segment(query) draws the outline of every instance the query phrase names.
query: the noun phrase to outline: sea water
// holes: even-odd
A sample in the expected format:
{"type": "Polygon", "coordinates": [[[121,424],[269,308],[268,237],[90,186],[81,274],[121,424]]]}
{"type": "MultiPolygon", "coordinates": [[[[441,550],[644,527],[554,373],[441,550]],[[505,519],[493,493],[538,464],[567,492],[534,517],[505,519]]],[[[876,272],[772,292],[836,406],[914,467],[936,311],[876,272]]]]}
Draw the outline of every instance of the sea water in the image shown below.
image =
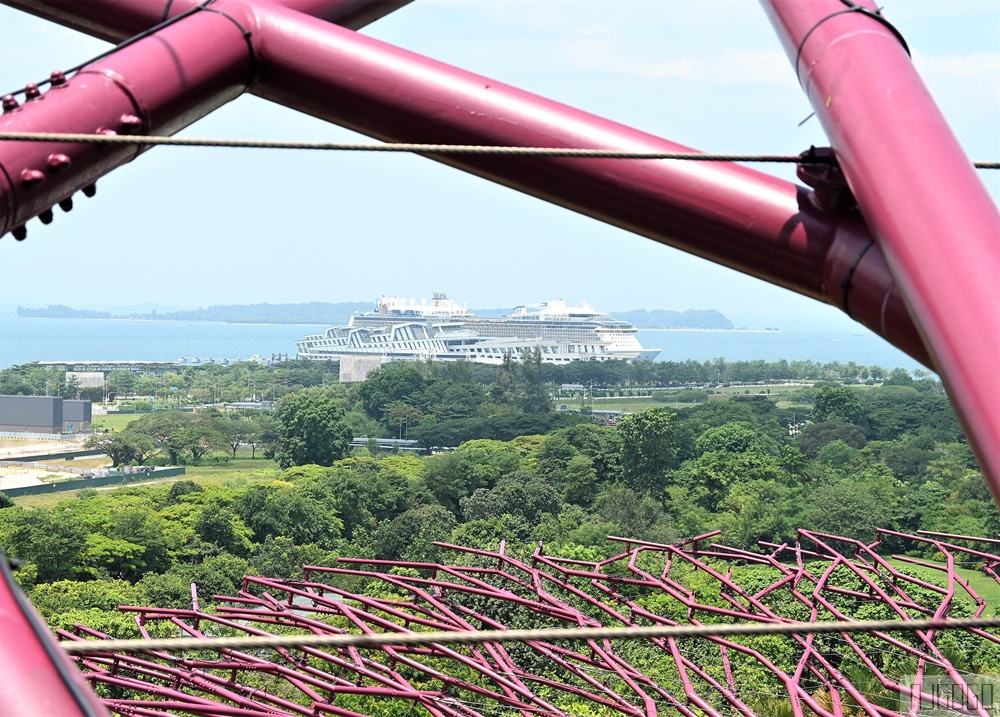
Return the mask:
{"type": "MultiPolygon", "coordinates": [[[[323,332],[323,326],[235,324],[189,321],[47,319],[0,316],[0,368],[36,361],[131,360],[174,362],[185,356],[190,362],[197,357],[203,363],[210,359],[236,361],[255,355],[268,359],[275,353],[295,357],[295,342],[308,334],[323,332]]],[[[835,361],[869,366],[921,368],[917,362],[860,326],[853,330],[719,331],[680,330],[639,330],[638,337],[643,346],[661,348],[658,360],[710,360],[720,357],[729,360],[811,360],[822,363],[835,361]]]]}

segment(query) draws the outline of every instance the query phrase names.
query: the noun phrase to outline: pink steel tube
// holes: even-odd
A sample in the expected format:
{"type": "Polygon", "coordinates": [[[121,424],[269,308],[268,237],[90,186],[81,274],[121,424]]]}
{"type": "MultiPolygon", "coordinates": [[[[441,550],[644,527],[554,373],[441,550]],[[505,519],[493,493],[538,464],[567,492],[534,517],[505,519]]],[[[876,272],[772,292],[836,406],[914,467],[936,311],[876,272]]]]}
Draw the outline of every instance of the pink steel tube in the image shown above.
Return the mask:
{"type": "MultiPolygon", "coordinates": [[[[858,320],[926,364],[931,364],[876,250],[868,251],[853,274],[854,284],[871,290],[847,293],[842,286],[871,240],[862,222],[815,208],[803,188],[735,164],[590,159],[448,156],[436,160],[845,309],[858,320]]],[[[440,142],[521,146],[599,147],[684,153],[688,148],[282,8],[260,15],[262,43],[259,47],[261,71],[253,93],[367,135],[394,142],[440,142]]]]}
{"type": "MultiPolygon", "coordinates": [[[[848,181],[876,241],[953,399],[958,403],[963,422],[996,500],[1000,499],[1000,294],[996,284],[1000,271],[1000,214],[920,79],[898,38],[877,20],[857,12],[845,12],[846,4],[833,0],[762,0],[815,110],[826,131],[848,181]]],[[[860,3],[874,12],[875,5],[866,0],[860,3]]]]}
{"type": "Polygon", "coordinates": [[[0,551],[0,640],[2,646],[0,652],[0,716],[11,716],[40,714],[63,715],[70,717],[105,717],[107,713],[96,696],[87,687],[81,676],[53,639],[48,627],[32,606],[13,578],[6,556],[0,551]]]}
{"type": "MultiPolygon", "coordinates": [[[[847,310],[852,316],[925,364],[933,367],[876,249],[866,251],[872,241],[862,221],[816,208],[805,189],[739,165],[590,159],[452,156],[435,159],[847,310]]],[[[249,20],[259,76],[251,92],[327,120],[388,141],[443,142],[521,146],[605,147],[657,151],[688,151],[687,148],[406,51],[273,3],[218,0],[211,8],[249,20]]],[[[80,28],[91,10],[65,0],[31,3],[31,11],[80,28]]],[[[101,18],[114,16],[115,0],[95,0],[101,18]]],[[[145,79],[141,68],[135,68],[128,81],[141,87],[145,79]]],[[[177,64],[186,68],[187,56],[177,52],[177,64]]],[[[66,129],[65,125],[52,120],[50,129],[66,129]]],[[[356,12],[357,0],[344,5],[356,12]]],[[[310,1],[313,10],[326,3],[310,1]]],[[[24,0],[5,0],[19,6],[24,0]]],[[[148,131],[163,131],[154,124],[148,131]]]]}
{"type": "MultiPolygon", "coordinates": [[[[996,431],[999,407],[989,404],[997,384],[993,363],[997,347],[995,323],[982,298],[990,295],[984,280],[996,267],[996,249],[983,245],[979,254],[967,247],[988,243],[997,216],[988,201],[978,218],[957,215],[961,191],[949,187],[944,213],[953,215],[949,221],[888,221],[887,207],[897,196],[874,181],[864,152],[857,151],[847,160],[848,176],[862,200],[865,216],[897,238],[866,251],[871,239],[861,220],[814,207],[806,190],[739,166],[555,158],[451,157],[438,160],[829,303],[835,304],[918,359],[942,372],[953,395],[971,408],[962,416],[987,473],[997,480],[996,431]],[[896,253],[889,263],[909,288],[911,305],[923,318],[926,339],[939,342],[945,366],[930,358],[897,291],[881,245],[896,253]],[[946,236],[949,229],[969,238],[943,249],[928,236],[946,236]],[[966,267],[944,271],[937,285],[926,267],[966,267]],[[898,238],[927,246],[916,252],[898,238]],[[917,228],[925,229],[922,241],[909,238],[917,228]],[[970,351],[958,352],[960,340],[970,351]],[[977,398],[975,381],[984,388],[977,398]]],[[[357,34],[275,3],[220,0],[211,7],[238,17],[249,17],[259,74],[251,92],[384,140],[591,147],[677,151],[685,148],[357,34]]],[[[812,47],[839,23],[861,21],[877,27],[850,42],[879,37],[883,51],[892,35],[869,18],[844,15],[822,24],[805,48],[808,62],[812,47]]],[[[972,177],[969,197],[986,196],[967,163],[958,169],[938,158],[958,153],[934,149],[933,162],[945,168],[945,176],[972,177]]],[[[31,4],[36,12],[60,15],[61,21],[81,23],[65,0],[31,4]]],[[[829,111],[834,114],[863,100],[872,91],[851,89],[860,82],[850,82],[829,111]]],[[[899,199],[926,212],[934,203],[926,193],[901,191],[899,199]]],[[[922,111],[930,99],[909,87],[892,98],[915,96],[906,110],[922,111]]],[[[913,133],[923,149],[939,133],[937,120],[913,133]]],[[[902,175],[917,176],[916,159],[881,184],[894,186],[902,175]]],[[[303,0],[298,5],[327,16],[333,4],[303,0]]],[[[140,89],[153,80],[135,66],[128,80],[140,89]]],[[[818,0],[786,10],[801,20],[798,8],[823,6],[818,0]]],[[[113,0],[95,0],[107,17],[113,0]]],[[[884,166],[895,157],[879,146],[884,166]]],[[[53,118],[46,128],[68,129],[53,118]]],[[[841,61],[836,70],[857,69],[841,61]]],[[[154,121],[149,131],[165,131],[154,121]]],[[[187,55],[177,60],[187,70],[187,55]]]]}
{"type": "MultiPolygon", "coordinates": [[[[0,131],[44,131],[59,127],[75,132],[136,134],[153,129],[172,134],[241,94],[252,79],[253,63],[247,43],[233,19],[214,13],[201,12],[186,18],[152,37],[129,47],[52,86],[50,90],[0,115],[0,131]]],[[[0,234],[68,199],[74,192],[135,157],[142,148],[135,146],[96,147],[92,145],[6,142],[0,148],[0,234]]]]}
{"type": "MultiPolygon", "coordinates": [[[[168,4],[167,0],[45,0],[3,0],[3,4],[111,42],[120,42],[155,25],[168,17],[173,17],[201,3],[205,0],[176,0],[168,4]]],[[[256,0],[248,6],[265,9],[274,6],[283,6],[355,30],[359,29],[412,2],[414,0],[256,0]]]]}

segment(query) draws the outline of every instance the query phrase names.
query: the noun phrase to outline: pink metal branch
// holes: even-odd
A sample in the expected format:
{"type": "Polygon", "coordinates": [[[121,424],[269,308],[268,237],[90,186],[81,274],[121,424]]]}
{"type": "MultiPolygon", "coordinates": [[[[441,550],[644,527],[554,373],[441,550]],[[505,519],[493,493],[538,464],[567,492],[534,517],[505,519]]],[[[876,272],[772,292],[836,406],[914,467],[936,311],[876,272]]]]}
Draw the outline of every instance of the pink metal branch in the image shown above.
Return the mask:
{"type": "MultiPolygon", "coordinates": [[[[865,641],[854,635],[794,635],[775,639],[785,665],[763,654],[754,638],[648,641],[649,651],[630,643],[604,640],[575,645],[534,641],[517,648],[502,644],[341,649],[292,648],[269,654],[236,650],[185,657],[155,651],[141,655],[93,655],[76,658],[89,680],[128,689],[127,696],[104,700],[110,710],[126,716],[160,708],[193,715],[238,715],[357,714],[341,700],[363,698],[364,711],[377,711],[389,702],[408,703],[436,716],[476,717],[504,707],[525,715],[566,715],[582,704],[626,715],[656,715],[666,708],[683,715],[764,717],[780,700],[789,703],[795,716],[845,717],[849,704],[867,716],[888,717],[904,714],[884,705],[894,699],[907,714],[933,706],[972,716],[988,714],[939,644],[940,634],[932,631],[896,637],[875,632],[865,641]],[[954,680],[953,697],[927,689],[926,669],[932,667],[954,680]],[[889,676],[885,668],[912,657],[915,681],[909,685],[889,676]],[[762,699],[758,691],[763,684],[773,685],[773,701],[762,699]],[[265,675],[274,688],[260,689],[265,675]],[[858,684],[859,669],[869,676],[858,684]]],[[[214,596],[214,610],[124,607],[148,627],[163,623],[197,637],[230,630],[251,635],[372,633],[435,630],[506,629],[512,621],[574,626],[677,624],[682,613],[692,625],[723,621],[780,622],[802,620],[852,619],[876,606],[907,621],[911,612],[943,617],[968,597],[981,606],[983,601],[955,573],[955,554],[971,550],[992,565],[1000,564],[1000,555],[961,548],[930,538],[893,533],[896,538],[932,545],[944,555],[944,563],[928,564],[943,574],[944,587],[897,569],[861,541],[801,531],[797,542],[766,553],[751,553],[698,539],[668,546],[627,540],[627,551],[601,562],[563,560],[537,549],[528,563],[509,554],[450,545],[463,559],[456,565],[345,560],[349,568],[307,567],[303,581],[247,577],[239,596],[214,596]],[[365,594],[354,594],[332,584],[344,576],[370,584],[365,594]],[[754,570],[732,567],[749,560],[760,566],[754,570]],[[753,581],[756,592],[743,586],[741,580],[753,581]],[[761,590],[761,577],[774,581],[761,590]]],[[[68,639],[109,637],[82,625],[61,635],[68,639]]]]}

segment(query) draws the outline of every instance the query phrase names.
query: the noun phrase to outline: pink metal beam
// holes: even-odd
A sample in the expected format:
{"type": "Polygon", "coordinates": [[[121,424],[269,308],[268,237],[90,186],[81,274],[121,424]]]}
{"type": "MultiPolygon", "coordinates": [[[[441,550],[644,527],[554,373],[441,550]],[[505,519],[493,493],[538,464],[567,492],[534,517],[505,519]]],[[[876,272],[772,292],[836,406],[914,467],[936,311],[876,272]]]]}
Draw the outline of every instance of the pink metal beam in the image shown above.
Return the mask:
{"type": "MultiPolygon", "coordinates": [[[[805,189],[739,165],[623,160],[449,156],[435,159],[847,310],[855,318],[925,364],[933,366],[880,257],[861,220],[818,208],[805,189]]],[[[258,74],[253,93],[327,120],[388,141],[445,142],[523,146],[601,147],[670,152],[688,148],[366,37],[274,3],[219,0],[212,7],[239,19],[250,29],[258,74]]],[[[31,3],[35,12],[82,29],[91,12],[112,24],[116,1],[95,0],[96,10],[63,0],[31,3]]],[[[180,42],[171,48],[178,71],[197,61],[180,42]]],[[[149,79],[142,68],[132,67],[126,77],[139,96],[149,79]]],[[[52,117],[32,128],[66,131],[76,126],[52,117]]],[[[161,133],[168,129],[153,123],[144,130],[161,133]]],[[[20,211],[12,226],[34,215],[20,211]]],[[[354,0],[344,5],[357,15],[359,4],[354,0]]],[[[12,120],[5,130],[24,128],[12,120]]],[[[14,173],[28,165],[15,161],[14,173]]],[[[308,2],[314,11],[326,3],[308,2]]],[[[189,25],[191,17],[169,29],[189,25]]],[[[104,61],[113,68],[117,55],[104,61]]],[[[0,146],[0,163],[5,163],[4,148],[0,146]]],[[[167,32],[155,42],[162,48],[167,32]]],[[[216,52],[211,43],[201,51],[216,52]]],[[[132,47],[150,47],[150,40],[132,47]]]]}
{"type": "MultiPolygon", "coordinates": [[[[872,16],[846,11],[846,3],[829,0],[762,0],[836,153],[838,160],[880,249],[948,389],[960,407],[960,415],[996,499],[1000,501],[1000,339],[1000,294],[996,284],[1000,271],[1000,214],[915,70],[899,38],[872,16]]],[[[861,2],[872,13],[877,7],[868,0],[861,2]]]]}
{"type": "MultiPolygon", "coordinates": [[[[164,0],[66,0],[3,0],[3,4],[80,31],[110,42],[121,42],[159,23],[168,17],[173,17],[193,7],[203,4],[206,0],[175,0],[171,4],[164,0]]],[[[256,0],[248,5],[265,10],[273,6],[283,6],[355,30],[359,29],[412,2],[414,0],[256,0]]]]}
{"type": "MultiPolygon", "coordinates": [[[[865,252],[871,241],[862,221],[818,209],[801,187],[734,164],[589,159],[451,156],[436,160],[848,310],[854,317],[926,364],[931,365],[877,252],[865,252]],[[865,254],[852,278],[864,291],[846,293],[843,287],[860,255],[865,254]]],[[[596,147],[683,153],[688,148],[463,70],[285,9],[261,15],[261,33],[267,40],[260,48],[261,70],[254,94],[379,139],[396,142],[442,142],[520,146],[596,147]]]]}
{"type": "Polygon", "coordinates": [[[0,550],[0,673],[0,716],[11,716],[40,714],[43,710],[49,714],[73,717],[103,717],[107,714],[97,698],[87,686],[71,662],[54,641],[48,627],[36,612],[13,578],[5,555],[0,550]]]}
{"type": "MultiPolygon", "coordinates": [[[[253,6],[238,4],[222,12],[200,11],[87,68],[68,79],[54,79],[51,91],[28,93],[20,106],[15,98],[5,100],[0,131],[45,131],[61,126],[65,131],[119,133],[154,132],[172,134],[243,93],[253,80],[256,58],[245,34],[254,37],[257,29],[253,6]]],[[[92,184],[100,177],[138,155],[139,147],[98,148],[76,144],[7,143],[0,146],[0,236],[38,215],[46,222],[56,204],[68,209],[73,193],[92,184]]],[[[85,6],[56,0],[50,3],[33,3],[30,8],[39,14],[117,41],[160,22],[165,7],[160,0],[137,0],[123,5],[116,0],[94,0],[85,6]]],[[[405,3],[401,0],[336,0],[314,1],[290,0],[334,19],[360,24],[405,3]]],[[[177,2],[170,6],[175,18],[185,3],[177,2]]],[[[195,7],[204,3],[187,0],[186,4],[195,7]]]]}
{"type": "MultiPolygon", "coordinates": [[[[0,121],[0,130],[46,131],[58,127],[77,132],[134,134],[154,130],[172,134],[241,94],[252,79],[254,63],[238,22],[247,25],[253,17],[235,15],[235,8],[226,16],[201,11],[162,30],[157,36],[137,43],[85,69],[69,79],[55,80],[51,89],[34,97],[28,94],[20,106],[9,98],[0,121]]],[[[6,142],[0,148],[0,233],[6,232],[37,215],[45,216],[57,202],[65,204],[74,192],[135,157],[141,149],[136,146],[96,147],[92,145],[6,142]]]]}

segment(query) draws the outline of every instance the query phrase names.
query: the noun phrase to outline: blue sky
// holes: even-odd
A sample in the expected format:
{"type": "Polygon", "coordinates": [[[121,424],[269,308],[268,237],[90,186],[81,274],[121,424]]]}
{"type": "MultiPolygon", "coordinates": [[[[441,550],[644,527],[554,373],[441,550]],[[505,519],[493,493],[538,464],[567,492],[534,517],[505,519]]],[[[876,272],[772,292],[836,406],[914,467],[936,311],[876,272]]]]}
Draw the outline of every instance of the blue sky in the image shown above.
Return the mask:
{"type": "MultiPolygon", "coordinates": [[[[46,227],[32,221],[27,242],[0,241],[4,272],[0,305],[114,306],[144,302],[183,307],[230,303],[373,300],[384,293],[421,297],[440,290],[475,307],[500,307],[555,298],[587,300],[603,310],[716,308],[746,326],[809,322],[817,327],[847,324],[837,310],[416,156],[159,148],[101,181],[97,198],[77,201],[77,209],[46,227]]],[[[760,7],[752,0],[494,0],[419,0],[364,30],[375,37],[705,151],[794,154],[826,141],[817,120],[798,125],[811,111],[760,7]]],[[[1000,160],[1000,3],[993,0],[894,0],[884,10],[907,38],[921,73],[971,159],[1000,160]]],[[[9,90],[101,51],[105,44],[1,6],[0,86],[9,90]]],[[[365,141],[363,137],[251,97],[243,97],[185,131],[188,136],[365,141]]],[[[1000,197],[1000,171],[979,172],[995,199],[1000,197]]],[[[791,180],[791,169],[764,169],[791,180]]]]}

